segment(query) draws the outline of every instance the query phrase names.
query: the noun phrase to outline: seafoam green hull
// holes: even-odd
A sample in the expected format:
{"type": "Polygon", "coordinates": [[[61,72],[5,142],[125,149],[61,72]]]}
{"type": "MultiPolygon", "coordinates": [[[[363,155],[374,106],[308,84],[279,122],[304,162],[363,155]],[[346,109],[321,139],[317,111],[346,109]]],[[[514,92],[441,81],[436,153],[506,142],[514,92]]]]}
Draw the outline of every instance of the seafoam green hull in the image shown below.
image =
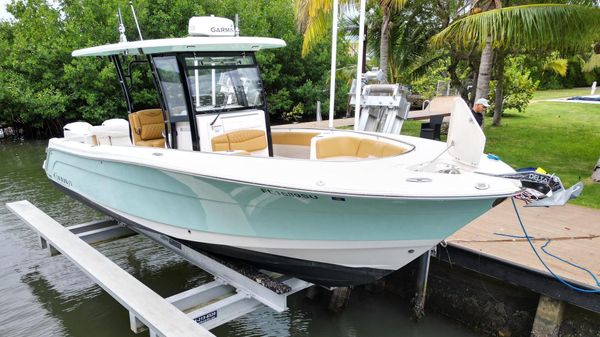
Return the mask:
{"type": "Polygon", "coordinates": [[[50,148],[45,168],[50,179],[96,204],[123,212],[136,217],[172,226],[203,232],[248,237],[291,240],[362,241],[413,240],[442,240],[492,207],[492,199],[435,200],[349,197],[328,195],[232,182],[210,178],[163,171],[153,168],[115,162],[92,160],[50,148]]]}

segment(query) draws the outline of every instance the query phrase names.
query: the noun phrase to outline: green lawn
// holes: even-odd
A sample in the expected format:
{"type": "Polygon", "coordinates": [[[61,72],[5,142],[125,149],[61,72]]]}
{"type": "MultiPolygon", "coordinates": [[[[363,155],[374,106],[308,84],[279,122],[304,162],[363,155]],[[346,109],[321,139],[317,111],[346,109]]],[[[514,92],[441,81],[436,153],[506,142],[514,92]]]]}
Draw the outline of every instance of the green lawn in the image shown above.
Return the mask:
{"type": "MultiPolygon", "coordinates": [[[[556,173],[567,187],[575,183],[581,178],[585,185],[583,194],[572,203],[589,207],[600,208],[600,184],[593,182],[590,176],[600,155],[600,105],[592,104],[550,102],[537,101],[530,104],[525,113],[506,113],[502,121],[502,127],[491,127],[491,118],[486,117],[486,123],[484,129],[487,138],[486,151],[499,155],[505,162],[516,168],[530,166],[541,167],[550,173],[556,173]]],[[[571,90],[565,90],[566,96],[570,95],[571,90]]],[[[555,90],[557,95],[562,94],[555,90]]]]}
{"type": "MultiPolygon", "coordinates": [[[[559,90],[544,90],[538,91],[534,93],[533,100],[543,100],[559,98],[564,98],[574,96],[590,95],[591,87],[586,87],[584,88],[561,89],[559,90]]],[[[599,95],[600,94],[600,90],[598,90],[599,95]]]]}
{"type": "MultiPolygon", "coordinates": [[[[535,101],[530,104],[525,113],[507,112],[503,118],[501,127],[491,127],[491,117],[485,116],[484,131],[487,137],[486,152],[499,155],[503,161],[515,168],[528,167],[542,167],[549,173],[555,173],[561,178],[565,186],[569,187],[581,178],[585,185],[583,194],[577,199],[570,202],[587,207],[600,208],[600,183],[594,183],[591,179],[591,174],[600,155],[600,105],[591,104],[535,101]]],[[[538,99],[554,98],[585,94],[589,94],[589,89],[567,89],[537,92],[534,97],[538,99]]],[[[408,121],[403,125],[402,134],[419,136],[420,121],[408,121]]]]}

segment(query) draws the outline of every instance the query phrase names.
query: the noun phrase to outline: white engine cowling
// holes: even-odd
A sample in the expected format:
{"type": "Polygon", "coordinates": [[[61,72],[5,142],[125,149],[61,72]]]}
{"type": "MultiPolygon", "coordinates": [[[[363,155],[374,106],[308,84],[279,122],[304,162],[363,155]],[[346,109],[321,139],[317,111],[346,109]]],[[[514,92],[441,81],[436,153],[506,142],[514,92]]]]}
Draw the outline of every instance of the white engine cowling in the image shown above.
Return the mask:
{"type": "Polygon", "coordinates": [[[92,125],[86,122],[74,122],[68,124],[63,127],[64,137],[66,139],[81,142],[85,142],[87,137],[90,135],[90,129],[92,125]]]}

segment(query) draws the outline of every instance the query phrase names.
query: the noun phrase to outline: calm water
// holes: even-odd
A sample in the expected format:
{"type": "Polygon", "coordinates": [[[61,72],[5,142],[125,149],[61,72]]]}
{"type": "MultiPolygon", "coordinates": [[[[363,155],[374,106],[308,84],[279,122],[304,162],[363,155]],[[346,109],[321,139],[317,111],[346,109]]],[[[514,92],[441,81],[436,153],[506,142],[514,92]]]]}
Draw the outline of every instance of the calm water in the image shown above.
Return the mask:
{"type": "MultiPolygon", "coordinates": [[[[7,210],[4,203],[27,199],[60,222],[67,225],[98,219],[103,216],[55,190],[47,180],[41,167],[45,154],[45,142],[0,142],[0,337],[29,336],[137,336],[129,331],[128,314],[120,305],[89,279],[63,256],[48,257],[39,249],[36,235],[7,210]]],[[[467,337],[476,335],[451,322],[430,314],[418,324],[409,321],[405,300],[389,295],[374,295],[358,291],[353,293],[349,307],[341,314],[331,314],[326,309],[326,303],[307,301],[302,293],[289,298],[290,310],[281,314],[265,309],[251,313],[213,331],[218,337],[231,336],[245,337],[256,336],[290,337],[295,336],[348,336],[467,337]]],[[[168,296],[211,280],[209,276],[141,235],[114,242],[106,243],[96,246],[101,252],[163,296],[168,296]]]]}

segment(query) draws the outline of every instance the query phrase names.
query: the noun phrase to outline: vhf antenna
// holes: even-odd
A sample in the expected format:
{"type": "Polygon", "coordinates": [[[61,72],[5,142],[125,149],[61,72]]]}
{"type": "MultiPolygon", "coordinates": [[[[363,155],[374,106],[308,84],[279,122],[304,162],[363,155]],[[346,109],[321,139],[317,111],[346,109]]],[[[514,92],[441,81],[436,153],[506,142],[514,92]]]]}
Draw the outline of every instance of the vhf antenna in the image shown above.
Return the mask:
{"type": "Polygon", "coordinates": [[[239,36],[240,32],[239,27],[239,15],[237,14],[235,14],[235,25],[234,32],[236,33],[234,33],[236,37],[239,36]]]}
{"type": "Polygon", "coordinates": [[[126,43],[127,41],[127,39],[125,33],[125,27],[123,21],[121,11],[119,6],[118,10],[118,14],[117,15],[119,20],[118,31],[120,35],[119,36],[119,43],[126,43]]]}
{"type": "Polygon", "coordinates": [[[143,41],[143,37],[142,34],[137,17],[132,1],[129,2],[133,15],[134,19],[138,32],[140,40],[143,41]]]}

